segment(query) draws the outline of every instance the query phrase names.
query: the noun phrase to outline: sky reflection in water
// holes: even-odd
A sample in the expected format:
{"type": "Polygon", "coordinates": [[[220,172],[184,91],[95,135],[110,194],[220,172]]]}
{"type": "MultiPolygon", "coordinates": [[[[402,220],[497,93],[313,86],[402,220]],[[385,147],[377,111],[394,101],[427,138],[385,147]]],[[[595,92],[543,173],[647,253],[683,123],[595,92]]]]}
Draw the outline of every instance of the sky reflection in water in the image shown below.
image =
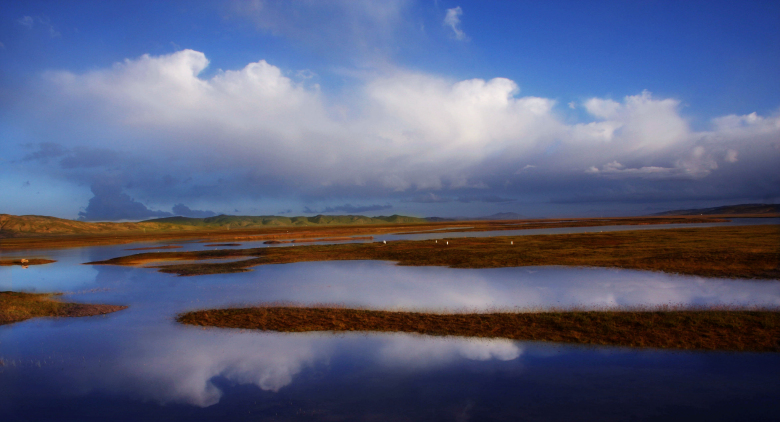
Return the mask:
{"type": "Polygon", "coordinates": [[[368,414],[420,414],[428,405],[455,416],[513,414],[530,409],[543,412],[529,419],[565,418],[586,409],[611,412],[606,419],[677,409],[680,415],[701,415],[701,405],[716,419],[729,415],[721,403],[747,407],[740,415],[759,419],[770,414],[778,398],[780,360],[776,354],[695,353],[582,347],[503,340],[439,338],[402,334],[282,334],[179,326],[172,320],[177,313],[193,309],[264,302],[329,303],[385,309],[478,310],[559,307],[601,307],[674,304],[701,305],[780,306],[780,282],[720,280],[623,270],[538,267],[468,270],[433,267],[404,267],[385,262],[349,261],[260,266],[248,273],[195,277],[178,277],[146,269],[75,264],[117,255],[118,246],[57,251],[57,263],[23,270],[17,267],[0,269],[0,290],[68,290],[67,300],[131,305],[127,310],[103,317],[58,320],[38,319],[0,328],[0,355],[6,364],[0,368],[1,412],[16,417],[49,418],[33,402],[45,399],[61,418],[85,419],[82,406],[99,409],[102,403],[112,406],[102,417],[122,409],[133,409],[146,416],[168,412],[172,418],[208,419],[213,413],[253,409],[266,417],[285,411],[294,420],[290,405],[352,418],[368,414]],[[572,394],[594,399],[562,408],[558,404],[572,394]],[[172,403],[205,410],[194,415],[172,403]],[[366,407],[349,407],[359,397],[366,407]],[[258,399],[271,408],[256,409],[258,399]]]}

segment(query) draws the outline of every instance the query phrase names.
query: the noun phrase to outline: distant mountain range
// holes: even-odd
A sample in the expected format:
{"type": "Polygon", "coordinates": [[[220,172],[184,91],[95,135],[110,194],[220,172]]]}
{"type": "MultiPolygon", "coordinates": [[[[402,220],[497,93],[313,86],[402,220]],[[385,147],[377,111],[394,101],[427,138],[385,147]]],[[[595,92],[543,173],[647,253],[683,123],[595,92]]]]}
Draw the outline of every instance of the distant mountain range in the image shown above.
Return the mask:
{"type": "Polygon", "coordinates": [[[427,223],[428,219],[395,215],[389,216],[369,217],[358,215],[343,215],[331,216],[319,215],[312,217],[254,216],[233,216],[223,215],[205,218],[169,217],[136,222],[84,222],[45,216],[29,215],[18,216],[0,213],[0,238],[52,234],[96,234],[117,232],[146,231],[168,231],[230,228],[237,229],[248,229],[265,227],[286,226],[354,225],[427,223]]]}
{"type": "Polygon", "coordinates": [[[744,214],[759,215],[763,215],[780,214],[780,205],[770,204],[742,204],[738,205],[723,206],[710,208],[675,210],[652,214],[654,216],[687,215],[740,215],[744,214]]]}

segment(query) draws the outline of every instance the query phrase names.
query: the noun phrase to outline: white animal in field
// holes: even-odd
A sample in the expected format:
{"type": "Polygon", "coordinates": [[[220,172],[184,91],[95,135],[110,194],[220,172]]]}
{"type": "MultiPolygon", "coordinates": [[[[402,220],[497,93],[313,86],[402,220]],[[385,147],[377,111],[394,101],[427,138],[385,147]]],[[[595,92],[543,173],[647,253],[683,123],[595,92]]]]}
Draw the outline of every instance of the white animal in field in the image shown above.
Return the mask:
{"type": "Polygon", "coordinates": [[[513,245],[513,241],[510,241],[510,244],[513,245]]]}
{"type": "Polygon", "coordinates": [[[386,241],[383,241],[383,244],[386,244],[386,241]]]}

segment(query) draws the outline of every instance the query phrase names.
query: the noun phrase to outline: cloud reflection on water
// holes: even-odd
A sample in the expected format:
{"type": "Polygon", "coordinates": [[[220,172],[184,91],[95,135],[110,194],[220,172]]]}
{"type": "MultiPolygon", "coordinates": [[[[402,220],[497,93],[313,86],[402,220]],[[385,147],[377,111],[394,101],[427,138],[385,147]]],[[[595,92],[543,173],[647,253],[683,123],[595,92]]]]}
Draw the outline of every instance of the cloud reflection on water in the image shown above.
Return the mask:
{"type": "MultiPolygon", "coordinates": [[[[85,291],[66,296],[68,300],[131,305],[127,310],[106,317],[56,321],[37,320],[0,328],[3,359],[41,359],[57,355],[64,367],[48,369],[45,384],[60,394],[84,395],[93,392],[117,394],[162,403],[184,403],[205,407],[218,403],[222,398],[221,380],[237,385],[256,385],[260,390],[277,392],[293,383],[307,370],[318,370],[335,377],[332,360],[345,358],[363,362],[368,368],[417,373],[445,368],[448,372],[462,370],[464,361],[513,361],[527,354],[524,344],[507,340],[443,338],[404,334],[288,334],[182,327],[172,320],[177,313],[195,309],[283,301],[307,304],[324,302],[383,309],[428,309],[454,311],[572,307],[654,306],[668,304],[697,305],[780,306],[780,282],[713,279],[637,271],[556,267],[535,267],[487,269],[455,269],[440,267],[405,267],[386,262],[366,261],[338,261],[259,266],[253,272],[199,277],[177,277],[146,269],[103,266],[82,266],[62,261],[27,272],[14,272],[14,288],[32,288],[43,285],[55,285],[85,291]]],[[[17,368],[20,382],[39,368],[17,368]]]]}
{"type": "MultiPolygon", "coordinates": [[[[439,338],[405,334],[351,335],[255,333],[233,330],[168,327],[155,328],[150,336],[149,331],[127,330],[120,346],[112,348],[113,352],[100,358],[101,364],[82,368],[69,365],[62,381],[84,394],[92,390],[127,395],[160,403],[184,403],[202,407],[216,405],[224,394],[214,381],[221,378],[238,385],[254,385],[263,390],[275,392],[291,384],[302,370],[316,367],[326,372],[330,371],[329,362],[335,356],[358,356],[370,366],[381,365],[405,371],[422,371],[444,367],[465,359],[483,361],[495,359],[501,361],[517,359],[523,351],[517,342],[506,340],[439,338]]],[[[69,340],[53,332],[55,342],[69,340]]]]}

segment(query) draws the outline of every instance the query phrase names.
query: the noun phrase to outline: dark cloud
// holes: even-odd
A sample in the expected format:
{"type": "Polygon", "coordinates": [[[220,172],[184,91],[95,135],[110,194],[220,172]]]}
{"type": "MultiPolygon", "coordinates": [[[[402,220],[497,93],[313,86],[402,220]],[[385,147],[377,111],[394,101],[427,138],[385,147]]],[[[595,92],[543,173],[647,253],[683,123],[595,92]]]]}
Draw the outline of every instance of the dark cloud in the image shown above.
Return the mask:
{"type": "Polygon", "coordinates": [[[378,204],[366,206],[354,206],[350,204],[344,204],[344,205],[333,207],[326,207],[320,210],[304,207],[303,212],[309,214],[320,214],[341,212],[350,214],[391,209],[392,205],[388,204],[384,205],[378,205],[378,204]]]}
{"type": "Polygon", "coordinates": [[[26,147],[32,147],[37,146],[38,150],[27,154],[22,158],[22,161],[48,161],[49,159],[62,157],[67,154],[68,150],[60,144],[56,143],[45,142],[43,143],[26,145],[26,147]]]}
{"type": "Polygon", "coordinates": [[[417,203],[445,203],[453,201],[451,198],[443,197],[437,195],[433,193],[423,194],[417,195],[407,199],[403,199],[402,202],[417,203]]]}
{"type": "Polygon", "coordinates": [[[90,199],[85,211],[79,212],[79,220],[88,221],[142,220],[150,218],[167,217],[174,215],[168,212],[151,210],[141,203],[136,201],[128,195],[122,192],[120,187],[113,185],[106,185],[94,184],[91,189],[95,197],[90,199]]]}
{"type": "Polygon", "coordinates": [[[121,162],[123,158],[122,153],[115,151],[103,148],[79,146],[72,148],[67,148],[57,143],[45,142],[36,144],[28,144],[27,147],[37,147],[37,150],[27,154],[22,157],[22,161],[38,161],[46,164],[50,159],[61,158],[59,163],[62,169],[92,168],[112,165],[121,162]]]}
{"type": "Polygon", "coordinates": [[[101,148],[83,147],[76,147],[71,150],[69,154],[62,158],[60,164],[63,169],[90,168],[109,166],[120,162],[122,158],[119,152],[101,148]]]}
{"type": "Polygon", "coordinates": [[[477,202],[490,203],[502,203],[513,202],[516,200],[514,199],[500,197],[496,195],[485,195],[477,196],[467,195],[457,198],[458,202],[465,203],[477,202]]]}
{"type": "Polygon", "coordinates": [[[180,203],[173,206],[172,210],[175,215],[186,217],[201,218],[211,217],[217,215],[215,212],[207,210],[193,210],[181,203],[180,203]]]}

